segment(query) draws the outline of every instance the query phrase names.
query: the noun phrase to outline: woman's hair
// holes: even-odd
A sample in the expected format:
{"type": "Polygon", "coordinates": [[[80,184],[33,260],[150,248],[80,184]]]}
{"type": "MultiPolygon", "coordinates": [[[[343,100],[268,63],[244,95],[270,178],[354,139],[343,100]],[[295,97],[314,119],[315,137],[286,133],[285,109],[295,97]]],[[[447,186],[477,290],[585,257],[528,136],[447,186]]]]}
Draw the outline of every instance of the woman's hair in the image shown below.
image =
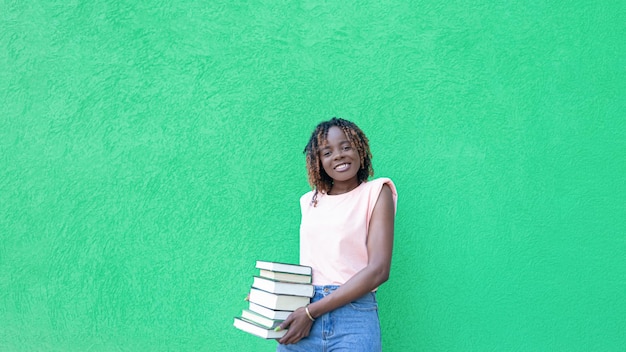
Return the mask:
{"type": "Polygon", "coordinates": [[[306,164],[308,175],[308,179],[311,186],[315,191],[312,201],[314,205],[317,203],[317,192],[325,193],[329,192],[333,184],[332,178],[324,171],[320,157],[320,147],[325,143],[329,129],[334,126],[339,127],[345,134],[350,142],[359,154],[360,160],[360,168],[357,174],[358,183],[366,182],[368,178],[374,174],[371,161],[372,157],[368,139],[360,128],[352,122],[344,119],[334,117],[330,120],[319,123],[313,132],[303,152],[306,156],[306,164]]]}

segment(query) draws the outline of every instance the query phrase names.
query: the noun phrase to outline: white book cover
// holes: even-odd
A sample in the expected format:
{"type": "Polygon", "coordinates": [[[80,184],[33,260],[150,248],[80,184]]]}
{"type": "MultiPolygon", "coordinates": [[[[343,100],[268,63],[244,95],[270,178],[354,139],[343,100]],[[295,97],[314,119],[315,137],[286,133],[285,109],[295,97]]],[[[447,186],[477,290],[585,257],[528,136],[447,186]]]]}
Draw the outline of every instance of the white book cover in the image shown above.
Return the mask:
{"type": "Polygon", "coordinates": [[[275,331],[272,329],[267,329],[248,321],[235,317],[234,320],[234,324],[233,324],[236,328],[254,335],[267,339],[274,339],[283,337],[286,334],[287,330],[275,331]]]}
{"type": "Polygon", "coordinates": [[[307,284],[311,284],[313,278],[309,275],[295,274],[279,272],[269,270],[261,269],[259,272],[259,276],[268,278],[273,280],[285,282],[300,283],[307,284]]]}
{"type": "Polygon", "coordinates": [[[249,301],[260,305],[270,309],[277,310],[295,311],[297,309],[305,306],[310,302],[310,298],[304,296],[284,295],[276,294],[253,288],[251,288],[249,296],[249,301]]]}
{"type": "Polygon", "coordinates": [[[307,266],[303,266],[295,264],[291,264],[276,262],[256,260],[256,268],[261,269],[280,272],[297,274],[304,275],[312,275],[312,268],[307,266]]]}
{"type": "Polygon", "coordinates": [[[310,284],[290,283],[277,281],[265,278],[259,277],[254,277],[252,287],[258,288],[265,291],[277,294],[294,295],[298,296],[313,297],[314,293],[314,286],[310,284]]]}
{"type": "Polygon", "coordinates": [[[252,302],[249,302],[249,310],[271,319],[276,320],[286,320],[288,316],[293,312],[290,311],[273,310],[252,302]]]}
{"type": "Polygon", "coordinates": [[[271,319],[262,315],[247,309],[243,309],[241,316],[242,319],[250,321],[256,324],[269,329],[273,329],[280,325],[284,320],[277,320],[271,319]]]}

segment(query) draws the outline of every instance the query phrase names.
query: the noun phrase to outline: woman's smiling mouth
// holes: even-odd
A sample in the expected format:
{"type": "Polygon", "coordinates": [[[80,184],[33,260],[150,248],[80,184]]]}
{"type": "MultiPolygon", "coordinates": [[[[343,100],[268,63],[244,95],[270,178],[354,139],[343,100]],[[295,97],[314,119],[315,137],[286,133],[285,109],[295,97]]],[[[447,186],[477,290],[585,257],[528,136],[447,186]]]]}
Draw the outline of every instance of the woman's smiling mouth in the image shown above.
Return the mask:
{"type": "Polygon", "coordinates": [[[344,163],[337,165],[334,169],[339,172],[347,170],[350,166],[350,164],[348,163],[344,163]]]}

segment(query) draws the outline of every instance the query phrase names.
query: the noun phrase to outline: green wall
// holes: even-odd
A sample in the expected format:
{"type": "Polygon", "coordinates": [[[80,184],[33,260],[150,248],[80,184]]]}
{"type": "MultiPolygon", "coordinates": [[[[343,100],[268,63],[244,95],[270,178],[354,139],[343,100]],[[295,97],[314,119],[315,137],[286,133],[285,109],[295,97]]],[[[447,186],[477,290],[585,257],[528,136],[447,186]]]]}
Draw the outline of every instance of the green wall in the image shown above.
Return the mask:
{"type": "Polygon", "coordinates": [[[299,195],[308,190],[302,150],[315,124],[334,115],[354,120],[370,135],[376,175],[393,177],[400,193],[392,277],[379,291],[385,351],[626,351],[626,46],[626,7],[622,1],[572,2],[448,1],[360,2],[290,1],[2,1],[0,9],[0,351],[273,351],[275,343],[247,335],[232,328],[232,317],[241,313],[256,259],[298,261],[299,195]]]}

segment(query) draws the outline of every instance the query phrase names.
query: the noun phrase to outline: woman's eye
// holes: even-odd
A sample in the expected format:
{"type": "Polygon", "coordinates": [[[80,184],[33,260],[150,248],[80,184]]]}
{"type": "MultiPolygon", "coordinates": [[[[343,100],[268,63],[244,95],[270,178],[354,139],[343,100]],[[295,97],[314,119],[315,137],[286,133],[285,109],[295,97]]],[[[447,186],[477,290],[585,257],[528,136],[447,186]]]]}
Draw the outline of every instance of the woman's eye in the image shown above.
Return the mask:
{"type": "Polygon", "coordinates": [[[329,152],[324,152],[322,155],[326,157],[330,156],[332,154],[329,152]]]}

